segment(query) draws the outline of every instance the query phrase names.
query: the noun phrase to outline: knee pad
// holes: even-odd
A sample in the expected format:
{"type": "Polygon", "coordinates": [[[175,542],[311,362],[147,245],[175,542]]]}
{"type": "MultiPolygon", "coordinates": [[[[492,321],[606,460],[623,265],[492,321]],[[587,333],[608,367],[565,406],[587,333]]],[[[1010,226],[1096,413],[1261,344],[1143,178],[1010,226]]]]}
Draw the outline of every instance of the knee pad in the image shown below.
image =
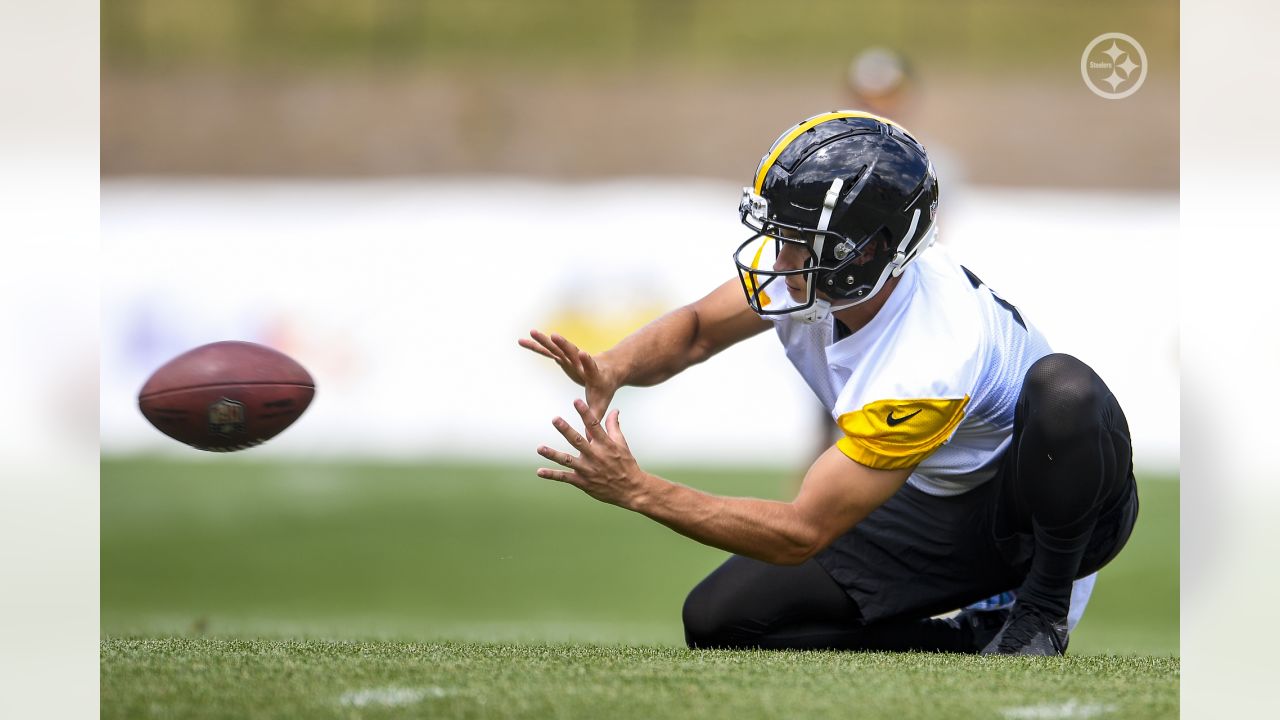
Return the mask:
{"type": "Polygon", "coordinates": [[[1095,433],[1103,420],[1104,401],[1110,395],[1104,383],[1089,366],[1071,355],[1056,353],[1043,357],[1032,365],[1024,379],[1021,401],[1026,409],[1025,421],[1027,430],[1052,443],[1095,433]]]}

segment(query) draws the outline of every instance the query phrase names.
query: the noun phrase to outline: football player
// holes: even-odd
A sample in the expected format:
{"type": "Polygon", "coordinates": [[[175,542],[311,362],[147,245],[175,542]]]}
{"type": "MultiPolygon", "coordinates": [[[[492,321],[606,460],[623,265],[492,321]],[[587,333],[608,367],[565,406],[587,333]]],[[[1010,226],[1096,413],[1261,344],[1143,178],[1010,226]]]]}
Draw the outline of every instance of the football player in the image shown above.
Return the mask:
{"type": "Polygon", "coordinates": [[[599,500],[632,510],[732,556],[691,591],[682,612],[690,647],[921,650],[1060,656],[1066,649],[1073,580],[1089,576],[1116,556],[1131,534],[1138,506],[1126,417],[1111,392],[1090,366],[1069,355],[1055,353],[1022,313],[933,243],[939,199],[938,179],[924,147],[906,130],[888,119],[857,111],[836,111],[809,118],[783,133],[762,158],[739,206],[740,218],[753,234],[734,253],[738,276],[692,304],[672,311],[594,357],[564,338],[535,331],[519,344],[553,360],[586,392],[575,404],[583,430],[558,417],[552,423],[573,451],[541,446],[538,453],[560,467],[538,469],[538,476],[572,484],[599,500]],[[619,386],[653,386],[740,341],[770,329],[842,433],[838,441],[813,462],[792,502],[710,495],[643,471],[629,450],[616,411],[604,414],[619,386]],[[934,619],[937,615],[1016,587],[1013,608],[934,619]]]}

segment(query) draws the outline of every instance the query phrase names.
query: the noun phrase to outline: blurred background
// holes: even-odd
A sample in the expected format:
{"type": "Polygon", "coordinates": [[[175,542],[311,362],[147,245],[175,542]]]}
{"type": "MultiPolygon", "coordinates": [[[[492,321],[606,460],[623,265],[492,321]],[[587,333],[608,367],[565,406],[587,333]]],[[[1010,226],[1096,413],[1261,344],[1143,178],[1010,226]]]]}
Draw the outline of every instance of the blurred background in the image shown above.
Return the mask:
{"type": "MultiPolygon", "coordinates": [[[[1125,406],[1133,430],[1144,511],[1130,548],[1103,573],[1072,650],[1175,654],[1178,650],[1178,363],[1174,244],[1178,220],[1178,4],[1170,2],[853,1],[575,0],[442,2],[433,0],[120,0],[102,5],[102,299],[101,362],[102,631],[107,634],[298,634],[680,642],[679,605],[686,590],[724,558],[658,526],[534,477],[536,444],[556,440],[549,418],[568,413],[578,392],[553,365],[515,346],[531,327],[560,331],[595,351],[734,275],[729,256],[745,233],[735,216],[739,193],[774,137],[806,116],[841,107],[863,108],[899,119],[929,148],[941,179],[940,242],[1041,328],[1056,348],[1092,363],[1125,406]],[[318,379],[317,400],[298,424],[267,445],[233,457],[203,455],[160,436],[136,411],[136,393],[149,373],[178,352],[221,338],[264,342],[297,357],[318,379]],[[1081,56],[1095,36],[1122,31],[1142,43],[1148,67],[1142,88],[1122,101],[1099,98],[1081,80],[1081,56]]],[[[766,334],[661,387],[620,392],[629,441],[645,468],[715,492],[785,498],[814,453],[818,405],[766,334]]]]}

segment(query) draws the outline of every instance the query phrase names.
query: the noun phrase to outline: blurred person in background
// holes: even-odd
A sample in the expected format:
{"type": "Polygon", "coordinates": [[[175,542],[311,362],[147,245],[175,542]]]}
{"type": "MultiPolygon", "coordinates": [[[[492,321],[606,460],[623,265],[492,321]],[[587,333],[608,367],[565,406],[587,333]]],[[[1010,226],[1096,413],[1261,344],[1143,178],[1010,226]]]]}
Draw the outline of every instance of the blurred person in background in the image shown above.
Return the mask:
{"type": "MultiPolygon", "coordinates": [[[[925,115],[920,110],[924,92],[913,66],[905,55],[893,49],[878,46],[864,49],[851,60],[846,74],[844,87],[848,107],[858,108],[883,117],[889,117],[905,126],[927,134],[927,129],[946,119],[925,115]]],[[[967,178],[962,161],[950,147],[931,141],[929,151],[930,159],[942,175],[947,178],[949,202],[954,202],[958,189],[963,186],[967,178]]]]}
{"type": "MultiPolygon", "coordinates": [[[[587,392],[576,404],[585,436],[560,417],[552,423],[578,455],[543,446],[537,452],[562,468],[539,468],[538,476],[572,484],[599,500],[641,513],[699,542],[734,554],[689,593],[682,615],[690,647],[946,651],[1059,656],[1067,650],[1073,583],[1111,561],[1125,545],[1136,520],[1137,500],[1127,422],[1114,396],[1091,368],[1072,356],[1053,353],[1039,331],[942,248],[932,249],[939,195],[936,173],[922,145],[895,122],[861,111],[838,111],[815,116],[784,132],[763,157],[740,205],[740,218],[754,233],[734,254],[739,274],[702,299],[660,318],[599,355],[588,354],[563,337],[534,331],[519,344],[554,361],[587,392]],[[621,433],[618,411],[604,414],[619,386],[652,386],[772,326],[788,357],[834,419],[842,437],[816,459],[791,503],[709,495],[642,471],[621,433]],[[997,612],[965,612],[944,620],[932,617],[1010,588],[1019,587],[1016,604],[997,612]]],[[[761,395],[760,438],[768,443],[770,382],[764,377],[751,392],[761,395]]]]}
{"type": "Polygon", "coordinates": [[[846,85],[853,107],[859,107],[878,115],[906,120],[909,95],[913,90],[914,80],[912,70],[905,57],[893,50],[882,47],[871,47],[861,52],[851,61],[846,78],[846,85]]]}

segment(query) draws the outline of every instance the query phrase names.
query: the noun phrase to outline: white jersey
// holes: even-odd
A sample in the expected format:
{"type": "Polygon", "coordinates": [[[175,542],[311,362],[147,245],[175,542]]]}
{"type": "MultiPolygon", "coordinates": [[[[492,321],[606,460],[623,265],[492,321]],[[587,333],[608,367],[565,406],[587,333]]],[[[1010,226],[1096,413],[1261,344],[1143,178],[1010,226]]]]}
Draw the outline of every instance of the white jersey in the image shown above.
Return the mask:
{"type": "MultiPolygon", "coordinates": [[[[943,248],[935,245],[909,265],[884,305],[868,325],[837,341],[833,336],[834,321],[807,325],[791,315],[770,315],[787,355],[843,432],[838,448],[857,462],[877,469],[915,468],[907,482],[924,492],[943,496],[963,493],[991,479],[1012,435],[1014,411],[1025,373],[1036,360],[1052,352],[1046,340],[1014,307],[997,296],[971,273],[957,264],[943,248]]],[[[786,294],[770,299],[766,309],[781,309],[795,302],[786,294]]]]}
{"type": "MultiPolygon", "coordinates": [[[[838,341],[834,337],[834,321],[807,325],[791,315],[769,315],[792,363],[844,433],[837,447],[860,464],[882,469],[915,467],[907,482],[923,492],[941,496],[961,494],[993,478],[1012,437],[1014,412],[1024,376],[1033,362],[1052,352],[1045,338],[1014,306],[996,295],[973,274],[955,262],[943,247],[934,245],[905,269],[897,286],[870,323],[838,341]]],[[[1082,617],[1096,579],[1096,573],[1074,582],[1068,622],[1073,631],[1082,617]]],[[[795,304],[786,293],[765,303],[766,310],[782,309],[795,304]]]]}

